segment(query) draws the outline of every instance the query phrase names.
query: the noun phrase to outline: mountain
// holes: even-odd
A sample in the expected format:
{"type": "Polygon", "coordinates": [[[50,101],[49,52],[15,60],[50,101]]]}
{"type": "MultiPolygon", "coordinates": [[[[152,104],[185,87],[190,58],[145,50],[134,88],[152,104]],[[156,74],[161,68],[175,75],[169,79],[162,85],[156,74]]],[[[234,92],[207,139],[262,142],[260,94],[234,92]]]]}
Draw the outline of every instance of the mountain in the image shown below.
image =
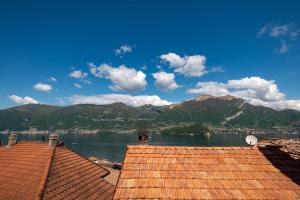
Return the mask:
{"type": "Polygon", "coordinates": [[[158,117],[167,120],[174,120],[179,122],[186,121],[197,121],[217,126],[224,126],[247,127],[266,128],[276,126],[291,126],[299,124],[300,120],[300,112],[295,110],[288,110],[278,111],[270,108],[259,106],[255,106],[250,104],[246,102],[242,99],[227,95],[222,97],[206,96],[201,96],[188,101],[183,102],[174,106],[171,106],[171,108],[168,112],[164,112],[164,113],[158,117]]]}
{"type": "Polygon", "coordinates": [[[78,104],[64,107],[38,104],[30,104],[2,110],[0,110],[0,130],[26,130],[30,128],[37,128],[41,130],[76,129],[93,129],[106,130],[115,129],[122,130],[145,128],[159,129],[165,127],[171,127],[196,123],[203,124],[207,124],[215,126],[236,127],[267,128],[277,126],[300,126],[300,112],[295,110],[285,110],[279,111],[269,108],[249,104],[243,100],[232,96],[215,97],[213,96],[201,96],[181,103],[168,106],[161,106],[146,105],[139,107],[134,107],[128,106],[122,103],[116,103],[108,105],[78,104]]]}

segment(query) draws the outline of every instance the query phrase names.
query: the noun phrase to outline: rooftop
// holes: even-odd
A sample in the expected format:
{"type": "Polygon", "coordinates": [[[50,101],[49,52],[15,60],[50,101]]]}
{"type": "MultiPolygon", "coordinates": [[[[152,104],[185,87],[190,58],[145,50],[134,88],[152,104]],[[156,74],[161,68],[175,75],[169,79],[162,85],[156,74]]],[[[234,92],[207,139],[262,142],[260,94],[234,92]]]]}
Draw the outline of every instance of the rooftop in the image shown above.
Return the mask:
{"type": "Polygon", "coordinates": [[[110,174],[104,177],[104,179],[113,185],[116,185],[120,174],[120,170],[114,169],[109,167],[103,166],[102,167],[110,171],[110,174]]]}
{"type": "Polygon", "coordinates": [[[300,165],[299,160],[295,160],[286,153],[278,149],[241,147],[186,147],[164,146],[128,146],[123,166],[114,197],[115,200],[120,199],[224,199],[295,199],[299,197],[300,193],[300,165]]]}
{"type": "Polygon", "coordinates": [[[300,139],[291,139],[273,138],[275,139],[271,139],[263,140],[259,141],[258,145],[263,147],[264,146],[268,146],[266,145],[273,146],[277,146],[281,149],[280,150],[289,154],[290,154],[291,157],[295,159],[300,159],[300,139]]]}
{"type": "Polygon", "coordinates": [[[10,147],[0,145],[0,198],[5,200],[26,199],[30,200],[39,199],[51,200],[62,199],[83,199],[180,199],[297,199],[300,195],[300,159],[294,155],[298,155],[299,140],[287,140],[279,139],[260,142],[258,147],[195,147],[128,145],[120,176],[120,171],[94,163],[95,158],[87,159],[65,147],[54,143],[53,147],[49,147],[50,143],[38,142],[27,142],[11,143],[10,147]]]}
{"type": "Polygon", "coordinates": [[[2,146],[0,148],[0,199],[12,200],[27,199],[31,200],[36,199],[96,199],[111,199],[113,195],[115,187],[103,178],[110,173],[109,171],[63,146],[59,147],[48,147],[48,143],[36,142],[21,142],[10,147],[2,146]]]}
{"type": "Polygon", "coordinates": [[[22,199],[25,197],[28,199],[37,199],[41,197],[42,191],[46,180],[47,174],[51,164],[51,158],[54,152],[54,148],[48,148],[48,146],[42,143],[28,142],[23,142],[18,144],[17,144],[10,148],[6,148],[5,146],[0,146],[0,199],[22,199]]]}

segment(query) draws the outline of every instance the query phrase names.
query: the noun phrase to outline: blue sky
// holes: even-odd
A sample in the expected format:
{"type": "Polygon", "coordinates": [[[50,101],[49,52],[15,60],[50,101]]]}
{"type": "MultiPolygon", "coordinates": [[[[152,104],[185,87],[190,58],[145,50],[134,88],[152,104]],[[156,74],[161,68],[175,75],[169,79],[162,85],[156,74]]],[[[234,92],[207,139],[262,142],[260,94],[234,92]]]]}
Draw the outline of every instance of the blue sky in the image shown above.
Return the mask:
{"type": "Polygon", "coordinates": [[[205,94],[220,96],[228,94],[242,98],[253,104],[267,106],[278,109],[291,108],[300,110],[300,22],[299,1],[163,1],[73,1],[2,1],[0,9],[0,109],[27,103],[42,103],[60,105],[66,105],[76,103],[108,103],[120,100],[135,106],[145,103],[152,103],[158,105],[181,101],[205,94]],[[57,81],[49,79],[53,76],[57,81]]]}

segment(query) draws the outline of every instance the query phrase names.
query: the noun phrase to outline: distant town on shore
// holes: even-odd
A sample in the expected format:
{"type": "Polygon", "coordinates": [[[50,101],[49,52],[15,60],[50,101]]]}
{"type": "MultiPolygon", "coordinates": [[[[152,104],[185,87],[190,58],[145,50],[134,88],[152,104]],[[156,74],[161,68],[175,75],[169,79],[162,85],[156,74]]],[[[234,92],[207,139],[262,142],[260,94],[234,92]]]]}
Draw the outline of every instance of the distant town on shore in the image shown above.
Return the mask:
{"type": "Polygon", "coordinates": [[[207,96],[201,96],[191,100],[168,106],[160,106],[146,105],[138,107],[134,107],[121,103],[117,103],[106,105],[80,104],[62,107],[49,105],[37,104],[31,104],[0,110],[0,129],[2,133],[7,133],[13,131],[20,133],[35,134],[39,134],[51,132],[64,133],[68,133],[91,134],[101,132],[115,132],[122,133],[135,132],[141,130],[146,130],[154,133],[171,134],[185,134],[240,133],[274,133],[295,134],[299,132],[300,126],[300,112],[296,110],[282,110],[280,111],[265,107],[248,104],[244,100],[230,96],[219,97],[207,96]]]}

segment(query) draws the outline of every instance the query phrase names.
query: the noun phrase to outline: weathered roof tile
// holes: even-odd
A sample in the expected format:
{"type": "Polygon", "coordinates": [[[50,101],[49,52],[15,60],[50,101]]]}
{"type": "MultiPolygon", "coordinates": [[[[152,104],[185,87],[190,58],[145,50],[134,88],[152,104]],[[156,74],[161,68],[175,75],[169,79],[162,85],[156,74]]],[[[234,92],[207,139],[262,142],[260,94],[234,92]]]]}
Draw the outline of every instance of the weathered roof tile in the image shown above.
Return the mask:
{"type": "Polygon", "coordinates": [[[292,199],[300,195],[299,177],[300,173],[300,166],[298,161],[292,159],[284,153],[267,149],[240,147],[185,147],[151,146],[128,146],[120,177],[118,182],[114,199],[138,199],[142,198],[157,199],[292,199]]]}
{"type": "Polygon", "coordinates": [[[82,157],[78,154],[65,147],[48,148],[47,143],[37,142],[21,142],[8,148],[4,146],[0,146],[0,199],[11,200],[16,200],[53,199],[51,200],[62,199],[78,200],[93,199],[112,199],[114,193],[115,187],[102,178],[110,173],[105,169],[82,157]]]}
{"type": "Polygon", "coordinates": [[[43,188],[48,171],[48,168],[51,162],[51,157],[53,153],[54,149],[49,147],[43,143],[35,142],[28,143],[22,142],[13,146],[9,147],[4,146],[0,147],[0,193],[1,198],[9,200],[18,199],[39,199],[43,188]]]}

